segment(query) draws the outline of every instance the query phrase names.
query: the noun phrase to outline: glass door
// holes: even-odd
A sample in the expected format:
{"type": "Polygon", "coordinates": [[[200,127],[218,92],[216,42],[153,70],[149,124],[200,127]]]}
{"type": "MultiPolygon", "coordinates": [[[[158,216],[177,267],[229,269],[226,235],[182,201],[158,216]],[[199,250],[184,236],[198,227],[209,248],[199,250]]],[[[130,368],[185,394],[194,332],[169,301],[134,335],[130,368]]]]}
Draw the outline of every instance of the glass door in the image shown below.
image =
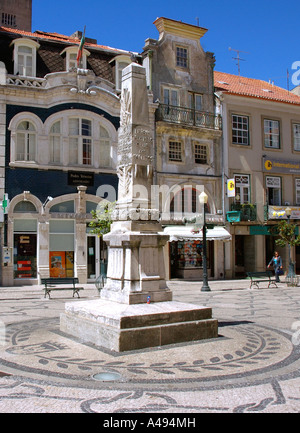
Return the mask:
{"type": "Polygon", "coordinates": [[[87,279],[90,281],[95,281],[95,280],[99,274],[99,255],[100,257],[99,244],[100,244],[99,239],[96,235],[88,235],[87,238],[87,279]]]}

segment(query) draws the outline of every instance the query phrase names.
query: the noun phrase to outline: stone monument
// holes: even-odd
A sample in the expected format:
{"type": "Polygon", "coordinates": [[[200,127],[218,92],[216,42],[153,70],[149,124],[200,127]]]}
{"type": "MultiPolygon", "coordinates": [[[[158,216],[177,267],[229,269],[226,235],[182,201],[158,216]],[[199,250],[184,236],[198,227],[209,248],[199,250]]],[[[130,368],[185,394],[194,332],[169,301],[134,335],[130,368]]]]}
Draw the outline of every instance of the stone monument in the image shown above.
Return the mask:
{"type": "Polygon", "coordinates": [[[121,112],[118,146],[118,170],[119,184],[118,199],[110,232],[103,237],[108,246],[108,259],[107,282],[101,291],[99,300],[70,302],[65,305],[65,311],[61,316],[61,331],[77,337],[87,342],[119,352],[176,343],[218,337],[218,321],[212,318],[212,312],[210,308],[172,301],[172,292],[168,289],[165,278],[165,267],[163,249],[170,237],[162,233],[162,228],[159,222],[159,211],[151,208],[151,189],[153,177],[153,136],[149,121],[148,95],[146,85],[145,69],[135,62],[124,69],[122,79],[121,112]]]}

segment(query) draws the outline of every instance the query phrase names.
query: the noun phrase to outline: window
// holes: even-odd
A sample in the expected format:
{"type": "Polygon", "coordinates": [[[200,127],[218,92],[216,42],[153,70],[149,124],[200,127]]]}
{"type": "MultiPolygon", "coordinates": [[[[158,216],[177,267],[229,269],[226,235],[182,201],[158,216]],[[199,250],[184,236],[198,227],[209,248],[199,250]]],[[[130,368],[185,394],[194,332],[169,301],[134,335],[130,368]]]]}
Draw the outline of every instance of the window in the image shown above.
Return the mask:
{"type": "Polygon", "coordinates": [[[202,109],[202,94],[192,93],[189,92],[188,97],[189,108],[190,108],[197,111],[201,111],[202,109]]]}
{"type": "Polygon", "coordinates": [[[1,25],[8,26],[15,28],[17,27],[16,22],[16,15],[6,13],[2,13],[2,18],[1,25]]]}
{"type": "Polygon", "coordinates": [[[14,46],[14,74],[17,75],[29,77],[36,77],[36,52],[40,45],[36,42],[28,39],[23,38],[21,39],[17,39],[12,42],[14,46]]]}
{"type": "Polygon", "coordinates": [[[178,95],[178,91],[174,89],[166,88],[164,88],[163,91],[163,100],[165,105],[178,106],[179,104],[178,95]]]}
{"type": "Polygon", "coordinates": [[[300,205],[300,179],[296,179],[296,204],[299,205],[300,205]]]}
{"type": "Polygon", "coordinates": [[[86,165],[91,165],[92,161],[92,123],[89,119],[74,118],[70,118],[69,121],[69,163],[75,165],[79,164],[86,165]]]}
{"type": "Polygon", "coordinates": [[[31,219],[15,219],[14,222],[14,278],[18,279],[33,278],[37,278],[37,220],[31,219]]]}
{"type": "Polygon", "coordinates": [[[195,142],[194,147],[195,163],[202,164],[207,164],[208,154],[207,149],[207,145],[200,144],[195,142]]]}
{"type": "Polygon", "coordinates": [[[250,144],[249,139],[249,119],[247,116],[243,116],[234,114],[232,116],[232,142],[233,144],[242,145],[248,146],[250,144]]]}
{"type": "Polygon", "coordinates": [[[266,177],[267,200],[268,205],[280,206],[281,204],[281,178],[279,177],[268,177],[270,176],[266,177]]]}
{"type": "Polygon", "coordinates": [[[111,150],[111,146],[110,137],[108,131],[102,126],[100,126],[100,166],[106,167],[110,167],[111,165],[111,156],[110,154],[111,150]]]}
{"type": "Polygon", "coordinates": [[[171,141],[169,143],[169,161],[173,161],[180,162],[182,161],[182,144],[181,142],[171,141]]]}
{"type": "Polygon", "coordinates": [[[250,176],[248,175],[234,175],[235,183],[235,188],[236,194],[235,201],[236,201],[241,204],[246,204],[250,202],[250,176]]]}
{"type": "Polygon", "coordinates": [[[280,147],[280,131],[279,122],[278,120],[274,120],[264,119],[264,146],[270,148],[279,149],[280,147]]]}
{"type": "Polygon", "coordinates": [[[176,49],[176,65],[177,67],[186,68],[188,67],[188,50],[185,48],[177,46],[176,49]]]}
{"type": "Polygon", "coordinates": [[[293,140],[294,150],[299,151],[300,151],[300,124],[293,124],[293,140]]]}
{"type": "Polygon", "coordinates": [[[124,68],[128,66],[131,62],[130,57],[125,55],[121,55],[114,58],[111,62],[111,63],[115,65],[115,82],[116,88],[117,90],[121,90],[122,84],[122,72],[124,68]]]}
{"type": "Polygon", "coordinates": [[[60,155],[61,143],[61,124],[59,120],[58,122],[54,123],[51,128],[50,131],[49,139],[50,149],[50,163],[60,163],[61,159],[60,155]]]}
{"type": "MultiPolygon", "coordinates": [[[[60,55],[64,55],[65,53],[66,59],[66,71],[68,71],[73,68],[77,68],[77,62],[78,46],[72,46],[64,49],[60,54],[60,55]]],[[[86,50],[84,48],[81,63],[82,61],[82,68],[85,69],[87,68],[87,57],[91,54],[86,50]]]]}
{"type": "Polygon", "coordinates": [[[27,121],[23,121],[17,126],[16,143],[16,161],[35,161],[36,157],[36,132],[35,128],[32,123],[27,121]]]}

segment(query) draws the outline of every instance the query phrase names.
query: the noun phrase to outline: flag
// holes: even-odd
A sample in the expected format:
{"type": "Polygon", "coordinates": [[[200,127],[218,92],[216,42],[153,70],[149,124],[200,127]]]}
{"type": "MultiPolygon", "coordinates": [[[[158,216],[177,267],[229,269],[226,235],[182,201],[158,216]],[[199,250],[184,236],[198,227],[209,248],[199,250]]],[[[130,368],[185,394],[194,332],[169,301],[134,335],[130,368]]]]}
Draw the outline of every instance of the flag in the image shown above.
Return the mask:
{"type": "Polygon", "coordinates": [[[79,67],[79,64],[82,58],[84,43],[85,45],[85,31],[86,27],[85,26],[84,30],[78,50],[77,57],[77,67],[79,67]]]}

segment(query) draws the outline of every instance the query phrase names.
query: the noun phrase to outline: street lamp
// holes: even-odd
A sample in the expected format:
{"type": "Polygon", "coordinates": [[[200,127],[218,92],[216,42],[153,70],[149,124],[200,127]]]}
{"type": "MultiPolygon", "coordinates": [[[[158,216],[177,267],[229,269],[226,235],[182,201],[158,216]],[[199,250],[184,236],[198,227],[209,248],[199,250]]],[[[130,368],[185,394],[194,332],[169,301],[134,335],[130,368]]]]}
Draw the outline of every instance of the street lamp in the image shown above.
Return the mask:
{"type": "MultiPolygon", "coordinates": [[[[291,246],[289,242],[288,243],[289,261],[289,268],[287,277],[293,278],[295,275],[294,269],[294,265],[291,259],[291,246]]],[[[290,219],[292,211],[293,210],[289,207],[288,206],[285,210],[285,213],[288,219],[288,223],[290,223],[290,219]]]]}
{"type": "Polygon", "coordinates": [[[205,209],[205,205],[207,204],[208,198],[207,194],[203,191],[199,196],[199,201],[203,209],[203,247],[202,251],[203,265],[203,284],[201,290],[202,291],[211,291],[211,290],[208,284],[207,265],[207,259],[206,238],[206,223],[205,214],[206,210],[205,209]]]}

